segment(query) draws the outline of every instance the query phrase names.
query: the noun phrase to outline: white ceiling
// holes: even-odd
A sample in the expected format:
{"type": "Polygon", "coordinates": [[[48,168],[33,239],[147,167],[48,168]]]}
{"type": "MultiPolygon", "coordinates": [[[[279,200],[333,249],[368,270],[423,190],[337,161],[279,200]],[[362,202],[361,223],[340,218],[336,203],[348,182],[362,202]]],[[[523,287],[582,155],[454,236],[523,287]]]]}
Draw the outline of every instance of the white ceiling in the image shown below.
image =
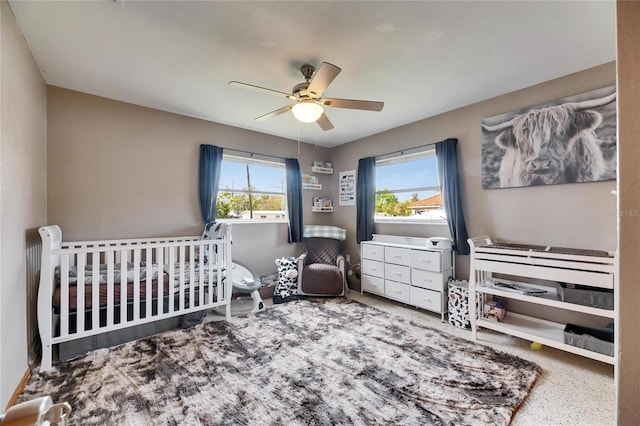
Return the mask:
{"type": "Polygon", "coordinates": [[[221,2],[100,0],[96,1],[10,1],[10,5],[47,84],[288,138],[331,147],[574,72],[615,60],[615,1],[477,1],[409,2],[387,1],[221,2]],[[325,112],[336,127],[324,133],[315,123],[299,125],[290,112],[259,123],[254,118],[291,103],[287,99],[229,86],[228,81],[236,80],[285,92],[303,80],[299,68],[304,62],[317,66],[325,60],[343,69],[323,95],[330,97],[384,101],[382,112],[330,109],[325,112]]]}

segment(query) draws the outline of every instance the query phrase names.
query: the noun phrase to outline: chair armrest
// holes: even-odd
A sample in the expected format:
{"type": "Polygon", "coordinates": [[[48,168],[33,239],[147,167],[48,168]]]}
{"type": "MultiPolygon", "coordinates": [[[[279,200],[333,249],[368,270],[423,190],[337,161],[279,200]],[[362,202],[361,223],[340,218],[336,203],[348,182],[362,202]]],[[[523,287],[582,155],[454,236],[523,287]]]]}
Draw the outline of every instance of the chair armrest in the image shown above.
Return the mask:
{"type": "Polygon", "coordinates": [[[346,279],[346,262],[345,257],[341,254],[337,256],[336,263],[342,277],[342,278],[344,293],[348,293],[349,292],[349,288],[346,279]]]}
{"type": "Polygon", "coordinates": [[[307,253],[302,253],[296,260],[297,266],[299,271],[304,267],[307,255],[307,253]]]}

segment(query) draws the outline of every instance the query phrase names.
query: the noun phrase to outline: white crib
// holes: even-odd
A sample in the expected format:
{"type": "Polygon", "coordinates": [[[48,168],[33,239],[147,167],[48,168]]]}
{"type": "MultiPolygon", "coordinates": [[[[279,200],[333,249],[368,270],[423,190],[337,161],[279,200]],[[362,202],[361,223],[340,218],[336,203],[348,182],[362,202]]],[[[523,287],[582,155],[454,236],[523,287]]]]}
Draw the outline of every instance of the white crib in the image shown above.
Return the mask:
{"type": "Polygon", "coordinates": [[[231,240],[226,235],[221,239],[203,239],[197,236],[96,241],[62,242],[62,230],[56,224],[38,229],[43,243],[38,302],[38,327],[42,344],[41,372],[52,368],[53,346],[60,343],[212,308],[224,306],[227,320],[231,317],[230,304],[232,289],[232,269],[231,240]]]}

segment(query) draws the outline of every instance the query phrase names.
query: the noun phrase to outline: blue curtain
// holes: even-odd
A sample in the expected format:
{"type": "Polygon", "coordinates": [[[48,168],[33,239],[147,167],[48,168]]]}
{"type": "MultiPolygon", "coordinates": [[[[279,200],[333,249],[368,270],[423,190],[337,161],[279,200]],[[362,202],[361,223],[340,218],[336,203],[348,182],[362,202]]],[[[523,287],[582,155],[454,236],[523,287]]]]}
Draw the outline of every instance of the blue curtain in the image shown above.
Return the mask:
{"type": "Polygon", "coordinates": [[[289,220],[289,231],[288,242],[291,243],[302,241],[303,231],[302,189],[302,184],[299,164],[297,159],[289,158],[285,160],[286,169],[287,201],[289,220]]]}
{"type": "Polygon", "coordinates": [[[458,140],[454,138],[450,138],[436,144],[436,152],[438,172],[442,192],[444,208],[446,213],[449,230],[453,241],[454,250],[459,254],[465,255],[469,254],[470,250],[467,240],[468,236],[464,218],[460,190],[457,156],[457,144],[458,140]]]}
{"type": "Polygon", "coordinates": [[[356,200],[357,210],[357,227],[356,234],[357,242],[372,240],[373,236],[374,228],[375,200],[375,157],[368,157],[359,160],[357,175],[356,200]]]}
{"type": "Polygon", "coordinates": [[[199,172],[199,195],[202,218],[206,225],[214,223],[216,219],[216,205],[220,178],[223,149],[217,146],[202,144],[200,147],[199,172]]]}

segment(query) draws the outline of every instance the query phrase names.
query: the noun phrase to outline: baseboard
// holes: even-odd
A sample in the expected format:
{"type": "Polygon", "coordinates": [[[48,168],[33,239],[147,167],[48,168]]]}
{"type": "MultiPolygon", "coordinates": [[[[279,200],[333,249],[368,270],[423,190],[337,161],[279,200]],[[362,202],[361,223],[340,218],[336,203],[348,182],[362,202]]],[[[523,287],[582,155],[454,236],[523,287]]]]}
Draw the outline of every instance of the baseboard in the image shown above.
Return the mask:
{"type": "Polygon", "coordinates": [[[37,363],[33,362],[28,367],[13,393],[9,399],[4,411],[5,412],[15,404],[18,398],[22,393],[26,385],[32,374],[34,366],[37,363]]]}

